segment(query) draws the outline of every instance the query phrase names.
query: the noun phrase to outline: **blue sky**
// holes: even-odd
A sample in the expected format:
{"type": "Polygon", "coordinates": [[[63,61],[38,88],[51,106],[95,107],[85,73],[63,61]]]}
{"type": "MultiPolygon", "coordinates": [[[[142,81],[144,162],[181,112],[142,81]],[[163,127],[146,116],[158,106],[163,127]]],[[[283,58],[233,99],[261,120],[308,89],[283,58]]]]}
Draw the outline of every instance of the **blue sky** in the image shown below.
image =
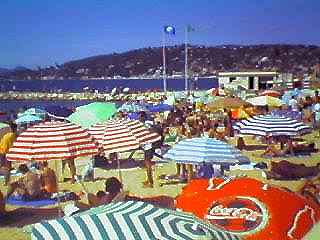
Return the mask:
{"type": "Polygon", "coordinates": [[[319,21],[320,5],[320,0],[139,0],[65,0],[0,0],[0,67],[13,67],[19,65],[30,67],[52,65],[56,62],[60,64],[67,61],[101,54],[105,54],[152,46],[161,46],[163,25],[172,25],[176,27],[176,36],[167,38],[168,45],[180,44],[184,42],[184,27],[190,23],[196,30],[189,35],[191,44],[217,45],[230,44],[290,43],[297,44],[313,44],[320,45],[319,21]]]}

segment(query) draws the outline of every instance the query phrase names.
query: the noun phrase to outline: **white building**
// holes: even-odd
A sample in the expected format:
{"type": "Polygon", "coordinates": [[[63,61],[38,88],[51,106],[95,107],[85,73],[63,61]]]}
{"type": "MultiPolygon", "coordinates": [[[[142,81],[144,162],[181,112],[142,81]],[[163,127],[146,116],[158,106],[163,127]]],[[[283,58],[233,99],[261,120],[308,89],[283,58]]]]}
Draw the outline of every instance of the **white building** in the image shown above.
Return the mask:
{"type": "Polygon", "coordinates": [[[289,89],[300,88],[298,89],[306,88],[310,88],[310,77],[304,76],[302,79],[294,78],[292,73],[281,73],[274,71],[247,71],[245,72],[219,72],[218,77],[219,83],[219,87],[222,87],[236,89],[240,86],[245,89],[254,90],[260,90],[276,88],[282,88],[289,89]]]}
{"type": "Polygon", "coordinates": [[[261,72],[263,71],[252,71],[248,72],[218,72],[219,87],[223,86],[227,88],[233,88],[235,89],[239,87],[237,86],[241,86],[246,89],[256,90],[265,89],[269,89],[273,87],[279,80],[279,73],[275,71],[261,72]]]}

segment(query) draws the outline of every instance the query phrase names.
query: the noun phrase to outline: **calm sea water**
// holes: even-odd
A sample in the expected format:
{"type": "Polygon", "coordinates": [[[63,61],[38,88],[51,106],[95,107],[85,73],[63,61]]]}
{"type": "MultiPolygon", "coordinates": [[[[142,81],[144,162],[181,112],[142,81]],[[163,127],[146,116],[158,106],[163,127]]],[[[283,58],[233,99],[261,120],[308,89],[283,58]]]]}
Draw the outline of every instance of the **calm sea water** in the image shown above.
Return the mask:
{"type": "MultiPolygon", "coordinates": [[[[152,89],[162,89],[163,85],[162,79],[119,79],[115,80],[22,80],[0,80],[0,88],[2,92],[13,91],[25,91],[46,92],[50,92],[59,90],[63,92],[82,92],[84,88],[99,90],[99,92],[104,91],[109,91],[115,87],[121,88],[128,87],[134,90],[140,90],[144,91],[152,89]]],[[[33,107],[41,108],[45,108],[50,105],[57,105],[72,108],[92,102],[92,101],[83,100],[79,101],[48,101],[26,100],[0,100],[0,112],[7,112],[7,115],[0,115],[0,121],[8,120],[10,114],[14,115],[16,113],[25,109],[33,107]]],[[[218,86],[218,80],[215,78],[200,78],[196,81],[189,81],[189,85],[194,89],[209,89],[218,86]]],[[[167,82],[168,90],[173,90],[178,91],[184,89],[184,79],[168,79],[167,82]]]]}
{"type": "MultiPolygon", "coordinates": [[[[19,91],[31,91],[46,92],[57,91],[59,90],[63,92],[80,92],[84,90],[84,88],[95,89],[101,91],[110,91],[115,87],[119,88],[123,88],[127,87],[133,90],[140,91],[138,90],[144,91],[152,89],[163,89],[163,79],[114,79],[110,80],[0,80],[0,91],[4,92],[12,90],[19,91]]],[[[196,81],[192,80],[189,81],[189,85],[193,88],[203,89],[207,89],[218,86],[218,80],[215,78],[200,78],[196,81]]],[[[167,89],[176,91],[179,90],[184,90],[184,79],[167,79],[167,89]]]]}

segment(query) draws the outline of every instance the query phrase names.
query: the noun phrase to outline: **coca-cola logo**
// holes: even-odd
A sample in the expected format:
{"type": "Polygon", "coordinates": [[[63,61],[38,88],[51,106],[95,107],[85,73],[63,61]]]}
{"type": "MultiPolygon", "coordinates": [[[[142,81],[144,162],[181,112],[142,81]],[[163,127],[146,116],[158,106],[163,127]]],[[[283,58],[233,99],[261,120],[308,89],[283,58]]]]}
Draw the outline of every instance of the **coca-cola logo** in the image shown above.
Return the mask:
{"type": "Polygon", "coordinates": [[[266,209],[260,201],[255,198],[249,197],[227,197],[214,202],[208,210],[207,214],[205,217],[210,223],[219,228],[226,231],[238,234],[251,234],[260,230],[264,228],[268,220],[268,214],[266,209]]]}

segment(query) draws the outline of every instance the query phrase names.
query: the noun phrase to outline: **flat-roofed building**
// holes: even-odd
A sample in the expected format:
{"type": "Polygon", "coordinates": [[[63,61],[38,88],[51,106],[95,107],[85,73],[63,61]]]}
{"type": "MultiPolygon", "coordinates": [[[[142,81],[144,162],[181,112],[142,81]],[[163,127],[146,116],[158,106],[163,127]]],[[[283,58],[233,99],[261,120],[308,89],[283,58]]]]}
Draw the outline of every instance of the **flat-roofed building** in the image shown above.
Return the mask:
{"type": "Polygon", "coordinates": [[[280,73],[279,73],[275,71],[247,71],[243,72],[219,72],[218,75],[219,83],[219,87],[223,86],[227,88],[236,88],[240,86],[246,89],[256,90],[273,88],[272,87],[279,82],[279,79],[280,73]]]}

